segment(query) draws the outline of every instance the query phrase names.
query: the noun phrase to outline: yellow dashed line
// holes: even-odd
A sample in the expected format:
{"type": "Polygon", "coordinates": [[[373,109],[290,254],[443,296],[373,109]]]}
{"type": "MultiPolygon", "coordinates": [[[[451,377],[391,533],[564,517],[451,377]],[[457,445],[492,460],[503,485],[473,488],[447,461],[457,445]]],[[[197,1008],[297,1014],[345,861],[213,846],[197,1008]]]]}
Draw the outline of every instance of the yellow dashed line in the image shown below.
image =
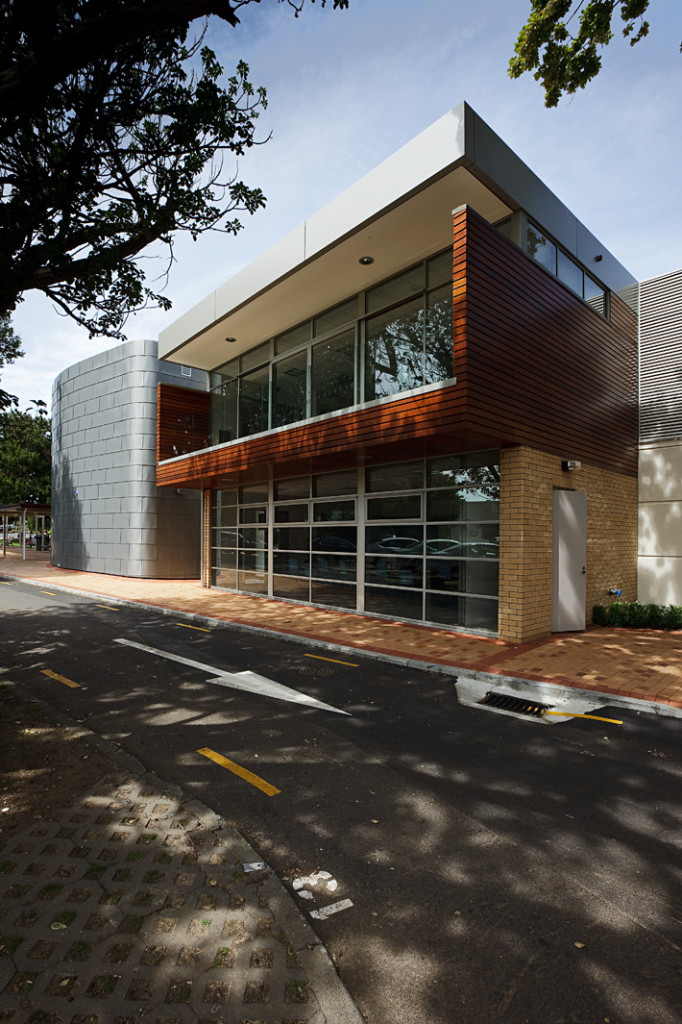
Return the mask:
{"type": "Polygon", "coordinates": [[[259,789],[269,796],[277,795],[281,791],[265,781],[258,776],[217,753],[209,748],[201,748],[197,752],[232,772],[259,789]]]}
{"type": "Polygon", "coordinates": [[[2,584],[3,585],[12,586],[13,584],[13,583],[5,581],[0,581],[2,584]]]}
{"type": "Polygon", "coordinates": [[[318,660],[322,660],[352,667],[359,667],[358,663],[353,663],[349,662],[306,653],[305,656],[310,658],[314,658],[318,660]]]}
{"type": "Polygon", "coordinates": [[[102,608],[108,610],[119,611],[120,609],[116,606],[112,606],[101,604],[96,604],[96,607],[102,608]]]}
{"type": "Polygon", "coordinates": [[[80,688],[80,684],[50,670],[41,670],[43,674],[58,681],[71,688],[80,688]]]}
{"type": "Polygon", "coordinates": [[[46,591],[45,590],[41,590],[41,594],[42,593],[49,596],[57,596],[55,593],[46,591]]]}
{"type": "Polygon", "coordinates": [[[211,632],[211,630],[203,627],[199,627],[192,625],[178,622],[176,625],[186,628],[207,632],[211,632]]]}

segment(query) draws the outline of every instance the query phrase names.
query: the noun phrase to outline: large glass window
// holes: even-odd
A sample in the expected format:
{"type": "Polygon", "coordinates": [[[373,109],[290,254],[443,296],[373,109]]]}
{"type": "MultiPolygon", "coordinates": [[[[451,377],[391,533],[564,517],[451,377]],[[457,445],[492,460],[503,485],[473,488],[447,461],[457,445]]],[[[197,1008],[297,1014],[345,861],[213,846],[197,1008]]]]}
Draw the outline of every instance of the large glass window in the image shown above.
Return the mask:
{"type": "Polygon", "coordinates": [[[307,354],[304,350],[274,364],[272,368],[272,427],[278,427],[306,418],[308,385],[307,380],[307,354]]]}
{"type": "Polygon", "coordinates": [[[215,493],[212,511],[212,581],[214,586],[452,626],[496,632],[497,626],[499,547],[499,460],[497,452],[488,451],[394,464],[280,480],[271,485],[258,483],[215,493]]]}
{"type": "Polygon", "coordinates": [[[211,374],[211,444],[219,444],[353,406],[453,377],[452,316],[452,250],[448,250],[410,268],[367,291],[354,296],[217,367],[211,374]]]}
{"type": "Polygon", "coordinates": [[[312,415],[323,415],[355,404],[355,331],[351,330],[312,347],[311,385],[312,415]]]}

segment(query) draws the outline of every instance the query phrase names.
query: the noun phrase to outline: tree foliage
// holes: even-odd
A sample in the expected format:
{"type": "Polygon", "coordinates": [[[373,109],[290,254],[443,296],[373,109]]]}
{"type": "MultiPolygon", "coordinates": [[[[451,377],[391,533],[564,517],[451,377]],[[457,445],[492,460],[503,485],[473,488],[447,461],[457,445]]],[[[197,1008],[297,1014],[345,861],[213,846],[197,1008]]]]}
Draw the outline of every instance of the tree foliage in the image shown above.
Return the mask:
{"type": "Polygon", "coordinates": [[[516,79],[526,72],[533,72],[535,79],[541,83],[545,92],[545,106],[554,108],[564,93],[572,94],[595,78],[602,66],[602,50],[614,37],[614,24],[618,13],[622,23],[622,33],[632,47],[649,33],[649,22],[644,19],[651,0],[546,0],[531,0],[531,14],[520,33],[515,46],[515,55],[509,63],[509,76],[516,79]]]}
{"type": "MultiPolygon", "coordinates": [[[[235,234],[241,226],[236,213],[255,211],[265,203],[261,189],[249,187],[238,176],[236,162],[256,141],[256,121],[266,102],[265,91],[253,87],[243,61],[226,79],[213,51],[189,35],[195,20],[214,14],[230,27],[238,24],[238,10],[258,0],[0,0],[0,313],[11,312],[27,290],[41,290],[62,311],[94,334],[121,337],[127,315],[150,304],[170,305],[168,299],[148,286],[140,257],[151,243],[162,242],[171,262],[174,233],[184,231],[195,237],[212,228],[235,234]]],[[[299,13],[304,0],[280,0],[299,13]]],[[[333,7],[347,7],[349,0],[333,0],[333,7]]]]}
{"type": "Polygon", "coordinates": [[[20,502],[50,504],[51,446],[51,422],[46,413],[45,402],[34,402],[34,409],[23,411],[15,408],[0,413],[0,505],[20,502]]]}
{"type": "MultiPolygon", "coordinates": [[[[6,365],[23,355],[20,338],[16,334],[12,327],[9,314],[0,314],[0,371],[6,365]]],[[[16,404],[17,399],[0,388],[0,412],[16,404]]]]}

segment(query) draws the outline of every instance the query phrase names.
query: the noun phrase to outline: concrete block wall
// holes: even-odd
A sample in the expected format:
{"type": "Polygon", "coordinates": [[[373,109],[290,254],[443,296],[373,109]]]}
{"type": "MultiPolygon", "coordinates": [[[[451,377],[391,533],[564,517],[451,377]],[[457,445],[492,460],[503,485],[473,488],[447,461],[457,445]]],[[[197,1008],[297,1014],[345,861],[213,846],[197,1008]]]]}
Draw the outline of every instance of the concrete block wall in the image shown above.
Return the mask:
{"type": "Polygon", "coordinates": [[[635,600],[637,592],[637,480],[633,477],[584,464],[579,471],[566,472],[561,469],[562,458],[533,449],[517,447],[501,451],[499,619],[499,635],[501,639],[522,643],[545,637],[552,631],[552,548],[553,488],[570,488],[587,492],[587,574],[586,622],[591,623],[593,605],[609,603],[608,589],[622,589],[622,600],[635,600]]]}
{"type": "Polygon", "coordinates": [[[129,341],[72,366],[59,375],[53,384],[52,562],[62,567],[117,575],[156,578],[199,578],[201,535],[200,492],[156,487],[156,387],[160,381],[205,389],[208,375],[194,369],[188,378],[181,367],[158,361],[156,341],[129,341]]]}

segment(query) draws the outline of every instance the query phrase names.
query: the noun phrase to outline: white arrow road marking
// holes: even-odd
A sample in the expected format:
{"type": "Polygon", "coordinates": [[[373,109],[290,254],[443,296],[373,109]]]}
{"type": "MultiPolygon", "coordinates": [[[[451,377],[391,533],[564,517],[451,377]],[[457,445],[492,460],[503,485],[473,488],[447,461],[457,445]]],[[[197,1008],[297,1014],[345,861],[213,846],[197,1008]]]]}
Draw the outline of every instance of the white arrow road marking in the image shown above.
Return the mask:
{"type": "Polygon", "coordinates": [[[221,672],[216,667],[122,638],[117,638],[114,642],[141,650],[151,654],[189,666],[214,676],[208,681],[217,685],[262,695],[285,701],[308,706],[344,715],[351,713],[333,707],[310,696],[288,687],[248,670],[236,673],[221,672]]]}

